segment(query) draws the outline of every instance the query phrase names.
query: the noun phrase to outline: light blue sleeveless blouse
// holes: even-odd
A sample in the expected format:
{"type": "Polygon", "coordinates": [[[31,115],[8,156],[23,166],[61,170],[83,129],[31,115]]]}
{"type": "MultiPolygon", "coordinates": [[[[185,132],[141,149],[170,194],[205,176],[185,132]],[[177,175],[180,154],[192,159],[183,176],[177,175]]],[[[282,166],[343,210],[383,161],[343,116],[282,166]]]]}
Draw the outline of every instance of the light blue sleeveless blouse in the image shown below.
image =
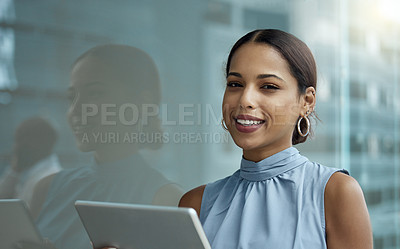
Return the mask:
{"type": "Polygon", "coordinates": [[[206,185],[203,196],[200,213],[200,219],[208,239],[213,249],[322,249],[326,248],[325,220],[324,207],[324,192],[326,184],[333,173],[341,171],[347,174],[345,170],[326,167],[309,161],[306,157],[300,155],[296,148],[291,147],[256,163],[242,158],[240,170],[228,177],[206,185]]]}

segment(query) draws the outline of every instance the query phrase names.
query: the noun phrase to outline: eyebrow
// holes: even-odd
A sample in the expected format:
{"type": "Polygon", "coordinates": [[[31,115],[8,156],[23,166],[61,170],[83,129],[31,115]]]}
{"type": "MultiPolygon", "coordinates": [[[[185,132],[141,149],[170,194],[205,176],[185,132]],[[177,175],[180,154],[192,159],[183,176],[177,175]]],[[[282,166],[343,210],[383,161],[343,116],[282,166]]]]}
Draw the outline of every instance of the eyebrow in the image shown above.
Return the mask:
{"type": "MultiPolygon", "coordinates": [[[[284,82],[285,82],[282,78],[274,74],[261,74],[257,76],[257,79],[274,78],[278,79],[284,82]]],[[[236,72],[229,72],[227,76],[231,76],[230,75],[238,77],[243,78],[241,74],[236,72]]]]}

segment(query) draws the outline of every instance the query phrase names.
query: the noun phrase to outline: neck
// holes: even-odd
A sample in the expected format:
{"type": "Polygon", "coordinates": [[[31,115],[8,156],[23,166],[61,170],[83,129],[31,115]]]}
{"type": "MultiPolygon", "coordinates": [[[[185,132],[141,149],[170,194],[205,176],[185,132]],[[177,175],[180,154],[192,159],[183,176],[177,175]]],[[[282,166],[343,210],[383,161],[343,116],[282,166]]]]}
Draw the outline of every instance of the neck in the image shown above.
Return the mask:
{"type": "Polygon", "coordinates": [[[110,146],[104,147],[99,149],[94,152],[94,155],[96,162],[100,164],[103,163],[111,162],[119,160],[130,156],[138,152],[138,148],[135,146],[128,146],[124,145],[122,146],[112,145],[114,146],[110,146]]]}
{"type": "Polygon", "coordinates": [[[258,162],[288,148],[289,148],[293,145],[289,145],[275,146],[271,148],[263,148],[251,150],[247,150],[243,149],[243,157],[247,160],[255,162],[258,162]]]}

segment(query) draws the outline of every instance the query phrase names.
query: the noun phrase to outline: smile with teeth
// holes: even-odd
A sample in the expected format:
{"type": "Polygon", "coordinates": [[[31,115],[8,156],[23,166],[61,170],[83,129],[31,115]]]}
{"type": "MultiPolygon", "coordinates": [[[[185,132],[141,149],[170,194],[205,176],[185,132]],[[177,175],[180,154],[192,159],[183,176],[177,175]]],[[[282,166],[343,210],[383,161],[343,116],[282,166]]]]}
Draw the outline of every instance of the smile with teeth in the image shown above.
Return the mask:
{"type": "Polygon", "coordinates": [[[74,125],[73,128],[72,128],[75,133],[81,133],[89,130],[93,128],[95,126],[93,125],[74,125]]]}
{"type": "Polygon", "coordinates": [[[259,124],[264,123],[264,121],[248,120],[240,119],[236,119],[236,122],[242,125],[247,126],[257,125],[259,124]]]}

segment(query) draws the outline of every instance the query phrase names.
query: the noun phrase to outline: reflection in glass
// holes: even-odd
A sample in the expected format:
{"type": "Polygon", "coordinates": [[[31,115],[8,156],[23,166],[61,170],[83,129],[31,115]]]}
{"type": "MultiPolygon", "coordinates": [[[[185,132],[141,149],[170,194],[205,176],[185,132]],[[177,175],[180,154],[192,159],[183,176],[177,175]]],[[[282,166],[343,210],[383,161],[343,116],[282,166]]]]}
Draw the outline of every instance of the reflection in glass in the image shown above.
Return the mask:
{"type": "Polygon", "coordinates": [[[74,208],[75,200],[87,200],[143,204],[168,205],[176,206],[182,193],[179,187],[164,177],[161,173],[150,167],[138,152],[143,149],[158,149],[161,145],[161,140],[147,138],[158,136],[161,132],[160,121],[157,116],[151,115],[146,111],[148,106],[158,106],[160,99],[160,90],[158,72],[152,59],[143,51],[130,46],[118,45],[103,45],[91,49],[78,58],[72,66],[69,90],[70,105],[67,114],[68,121],[75,137],[76,143],[79,149],[84,152],[93,152],[94,158],[91,166],[68,169],[57,174],[51,179],[47,179],[41,192],[47,192],[47,198],[37,221],[37,225],[43,236],[51,240],[57,248],[91,248],[90,242],[74,208]]]}
{"type": "MultiPolygon", "coordinates": [[[[179,104],[192,105],[186,111],[197,111],[197,106],[210,106],[220,122],[224,78],[223,67],[227,52],[237,38],[251,29],[262,28],[283,28],[301,38],[309,45],[317,60],[319,81],[317,113],[321,121],[317,123],[315,138],[298,148],[310,159],[328,166],[341,168],[343,155],[342,140],[348,143],[350,173],[360,182],[367,200],[373,226],[376,249],[391,249],[400,247],[399,194],[400,147],[399,132],[400,103],[399,99],[399,55],[400,25],[396,17],[387,19],[393,12],[398,16],[397,1],[355,0],[262,1],[258,0],[239,1],[225,0],[191,1],[174,0],[166,1],[114,1],[102,0],[90,1],[71,0],[67,1],[14,1],[4,0],[0,5],[8,5],[5,11],[0,6],[0,30],[8,30],[14,34],[12,45],[15,50],[6,52],[13,60],[6,74],[1,73],[0,78],[13,74],[14,66],[19,87],[15,90],[0,88],[0,173],[10,162],[9,151],[13,144],[12,127],[17,127],[24,119],[37,114],[50,118],[56,125],[60,137],[54,151],[59,155],[61,165],[66,168],[90,165],[90,153],[80,153],[65,119],[65,112],[69,103],[65,97],[71,63],[84,51],[99,44],[112,43],[130,44],[151,54],[159,69],[162,92],[160,114],[165,110],[166,121],[162,121],[162,130],[170,135],[170,141],[157,150],[142,150],[144,159],[187,190],[230,174],[239,167],[240,154],[231,142],[195,142],[173,141],[174,134],[204,133],[210,135],[218,133],[226,134],[218,124],[201,122],[198,126],[197,112],[185,120],[194,121],[194,125],[179,125],[179,104]],[[345,94],[340,83],[343,76],[349,77],[349,96],[345,94]],[[343,125],[340,118],[347,102],[350,119],[343,125]],[[349,59],[349,66],[342,63],[343,56],[349,59]],[[340,39],[346,31],[349,39],[340,39]]],[[[206,114],[203,108],[200,113],[203,118],[206,114]]]]}

